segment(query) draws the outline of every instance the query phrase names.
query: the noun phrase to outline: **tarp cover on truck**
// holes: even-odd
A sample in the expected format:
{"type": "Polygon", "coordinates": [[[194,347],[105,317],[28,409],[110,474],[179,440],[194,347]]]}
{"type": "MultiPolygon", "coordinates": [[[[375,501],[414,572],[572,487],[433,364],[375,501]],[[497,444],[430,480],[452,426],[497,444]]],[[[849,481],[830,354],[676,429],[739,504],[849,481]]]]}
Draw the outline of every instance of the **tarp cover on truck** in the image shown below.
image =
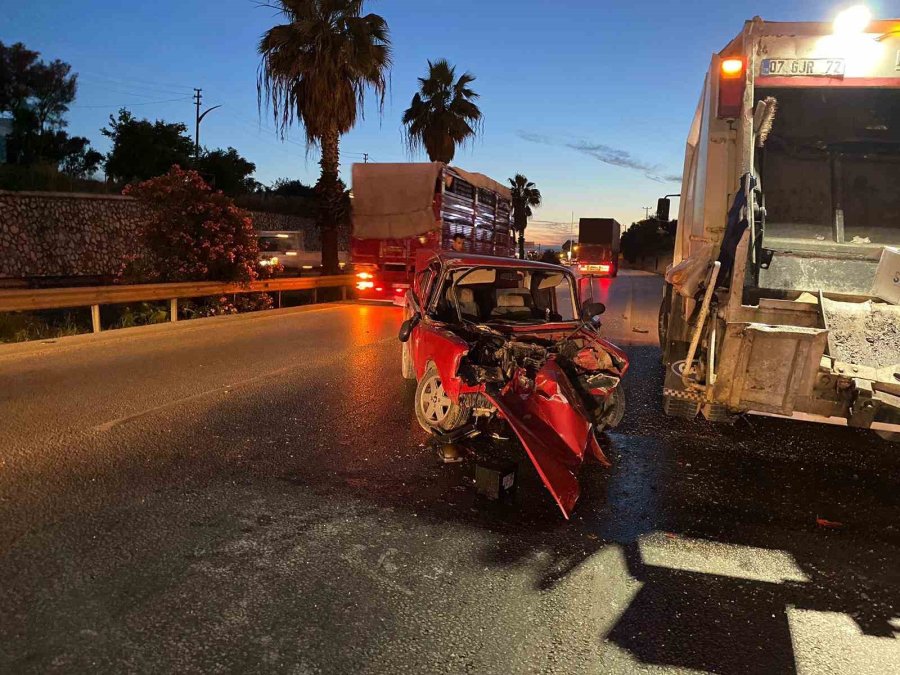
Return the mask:
{"type": "MultiPolygon", "coordinates": [[[[421,235],[440,227],[433,209],[433,202],[438,178],[446,165],[439,162],[427,163],[354,164],[352,174],[353,208],[353,236],[360,239],[404,239],[421,235]]],[[[449,170],[473,185],[499,194],[501,198],[510,201],[509,189],[482,174],[467,172],[454,167],[449,170]]]]}

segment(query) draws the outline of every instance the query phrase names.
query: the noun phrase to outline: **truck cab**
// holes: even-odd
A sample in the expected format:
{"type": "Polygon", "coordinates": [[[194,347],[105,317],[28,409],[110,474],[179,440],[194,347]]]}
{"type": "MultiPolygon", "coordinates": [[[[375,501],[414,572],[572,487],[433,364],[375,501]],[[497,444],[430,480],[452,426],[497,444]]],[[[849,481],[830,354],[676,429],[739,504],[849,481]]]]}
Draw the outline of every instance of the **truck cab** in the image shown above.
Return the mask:
{"type": "Polygon", "coordinates": [[[676,243],[660,312],[660,337],[666,371],[664,406],[670,415],[721,419],[748,412],[869,428],[895,441],[900,430],[900,297],[889,281],[900,267],[900,66],[900,20],[873,21],[858,14],[839,16],[835,23],[770,23],[756,17],[720,52],[713,56],[687,141],[676,243]]]}

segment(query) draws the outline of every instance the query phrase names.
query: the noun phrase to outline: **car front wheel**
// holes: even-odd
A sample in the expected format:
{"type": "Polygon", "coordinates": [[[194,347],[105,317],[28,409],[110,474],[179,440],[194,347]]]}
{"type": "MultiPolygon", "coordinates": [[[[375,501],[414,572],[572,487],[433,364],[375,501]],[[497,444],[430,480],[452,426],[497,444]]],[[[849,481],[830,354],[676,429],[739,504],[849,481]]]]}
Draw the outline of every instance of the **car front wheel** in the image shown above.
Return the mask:
{"type": "Polygon", "coordinates": [[[625,409],[625,393],[621,381],[602,403],[602,410],[597,417],[599,430],[612,429],[618,426],[624,417],[625,409]]]}
{"type": "Polygon", "coordinates": [[[434,364],[430,364],[417,386],[415,398],[415,409],[417,420],[424,430],[431,432],[446,433],[462,427],[468,419],[469,415],[468,409],[452,401],[444,389],[441,377],[434,364]]]}

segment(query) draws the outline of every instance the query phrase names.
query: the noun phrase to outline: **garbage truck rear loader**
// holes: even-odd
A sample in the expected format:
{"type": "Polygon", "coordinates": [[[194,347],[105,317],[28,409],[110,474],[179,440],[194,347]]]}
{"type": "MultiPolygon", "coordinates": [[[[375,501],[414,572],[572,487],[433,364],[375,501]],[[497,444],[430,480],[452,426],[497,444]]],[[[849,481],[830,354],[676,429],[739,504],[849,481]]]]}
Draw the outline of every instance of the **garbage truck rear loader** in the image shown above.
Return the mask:
{"type": "Polygon", "coordinates": [[[667,273],[659,325],[665,366],[664,407],[668,415],[724,420],[735,414],[751,412],[872,429],[887,439],[900,438],[900,20],[870,21],[856,16],[826,23],[772,23],[756,18],[721,52],[713,56],[687,142],[674,260],[667,273]]]}

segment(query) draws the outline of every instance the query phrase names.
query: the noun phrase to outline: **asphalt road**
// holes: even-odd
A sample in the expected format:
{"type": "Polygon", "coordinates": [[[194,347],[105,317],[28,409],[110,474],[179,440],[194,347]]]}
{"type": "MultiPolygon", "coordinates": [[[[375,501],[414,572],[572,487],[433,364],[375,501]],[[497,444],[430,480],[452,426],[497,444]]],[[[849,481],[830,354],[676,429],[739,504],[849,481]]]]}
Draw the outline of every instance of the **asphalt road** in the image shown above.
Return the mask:
{"type": "Polygon", "coordinates": [[[441,466],[412,417],[412,388],[399,377],[398,308],[347,303],[122,331],[0,349],[0,672],[547,672],[884,673],[900,671],[900,448],[858,431],[755,418],[724,426],[664,418],[660,411],[661,370],[654,338],[659,278],[630,272],[597,286],[598,297],[608,304],[604,328],[631,356],[625,424],[603,441],[614,467],[585,466],[577,513],[566,523],[523,457],[520,488],[512,502],[489,503],[474,495],[471,464],[441,466]],[[817,517],[841,524],[832,528],[817,525],[817,517]]]}

